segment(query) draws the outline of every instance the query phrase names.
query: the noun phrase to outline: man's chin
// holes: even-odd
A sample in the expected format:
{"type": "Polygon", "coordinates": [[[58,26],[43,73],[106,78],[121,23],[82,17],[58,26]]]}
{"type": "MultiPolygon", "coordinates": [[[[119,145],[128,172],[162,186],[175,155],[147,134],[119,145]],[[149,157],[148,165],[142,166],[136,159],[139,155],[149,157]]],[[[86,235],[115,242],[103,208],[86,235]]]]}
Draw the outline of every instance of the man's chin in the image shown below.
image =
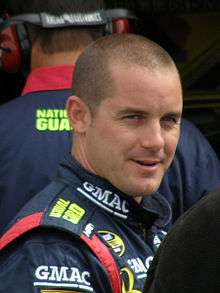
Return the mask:
{"type": "Polygon", "coordinates": [[[128,194],[132,197],[134,198],[143,197],[149,196],[154,193],[159,189],[159,184],[149,184],[149,183],[146,185],[141,187],[140,185],[136,186],[132,186],[134,187],[132,189],[130,184],[130,190],[126,193],[128,194]]]}
{"type": "Polygon", "coordinates": [[[145,197],[150,195],[156,192],[159,188],[161,181],[162,180],[147,180],[147,182],[142,183],[137,186],[137,189],[138,193],[136,193],[138,196],[145,197]]]}
{"type": "Polygon", "coordinates": [[[131,174],[128,174],[127,178],[125,175],[126,180],[120,180],[122,181],[115,180],[115,182],[113,179],[111,183],[124,193],[133,198],[138,197],[143,197],[148,196],[156,192],[159,188],[162,179],[158,176],[155,178],[142,178],[135,176],[128,176],[131,174]]]}

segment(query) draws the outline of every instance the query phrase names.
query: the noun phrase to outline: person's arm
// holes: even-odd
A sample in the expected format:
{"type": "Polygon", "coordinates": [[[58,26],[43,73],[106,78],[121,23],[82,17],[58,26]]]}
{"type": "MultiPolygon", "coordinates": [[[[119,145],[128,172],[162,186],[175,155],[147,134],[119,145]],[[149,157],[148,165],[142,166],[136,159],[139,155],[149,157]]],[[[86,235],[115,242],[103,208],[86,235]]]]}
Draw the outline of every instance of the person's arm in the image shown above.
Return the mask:
{"type": "Polygon", "coordinates": [[[190,122],[184,119],[183,118],[181,126],[181,134],[174,159],[170,167],[165,175],[159,190],[168,200],[172,207],[174,221],[184,212],[192,206],[199,200],[210,192],[220,187],[220,162],[215,152],[203,134],[190,122]]]}
{"type": "Polygon", "coordinates": [[[187,120],[183,119],[181,129],[181,135],[178,147],[179,149],[179,159],[183,165],[185,172],[186,187],[187,189],[186,191],[189,196],[186,200],[187,209],[188,208],[199,199],[210,192],[220,187],[220,162],[218,157],[214,150],[204,135],[200,131],[197,127],[187,120]]]}
{"type": "Polygon", "coordinates": [[[96,257],[81,240],[72,239],[64,233],[62,233],[62,237],[57,237],[56,232],[46,235],[44,230],[41,231],[44,233],[43,240],[39,234],[32,233],[33,237],[29,240],[19,240],[1,254],[0,261],[0,292],[21,293],[51,292],[50,290],[54,290],[57,292],[92,292],[99,293],[104,292],[108,293],[112,292],[108,277],[100,262],[96,257]]]}

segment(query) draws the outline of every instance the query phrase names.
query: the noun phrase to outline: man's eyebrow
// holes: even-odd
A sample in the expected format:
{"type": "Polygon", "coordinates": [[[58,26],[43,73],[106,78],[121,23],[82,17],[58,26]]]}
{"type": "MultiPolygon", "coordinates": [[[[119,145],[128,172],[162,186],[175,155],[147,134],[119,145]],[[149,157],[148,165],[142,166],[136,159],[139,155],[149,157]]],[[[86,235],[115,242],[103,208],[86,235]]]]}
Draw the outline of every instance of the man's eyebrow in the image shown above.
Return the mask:
{"type": "Polygon", "coordinates": [[[182,115],[182,111],[177,110],[175,111],[171,111],[164,114],[167,116],[172,116],[181,117],[182,115]]]}
{"type": "Polygon", "coordinates": [[[147,112],[139,109],[135,109],[130,107],[128,107],[124,109],[119,111],[117,114],[117,116],[121,116],[129,114],[134,114],[147,115],[147,112]]]}
{"type": "MultiPolygon", "coordinates": [[[[116,117],[121,117],[125,115],[140,115],[147,116],[151,113],[142,110],[140,109],[135,108],[131,107],[127,107],[119,111],[116,115],[116,117]]],[[[166,112],[162,115],[165,116],[174,116],[180,119],[182,115],[182,111],[178,110],[174,110],[172,111],[166,112]]]]}

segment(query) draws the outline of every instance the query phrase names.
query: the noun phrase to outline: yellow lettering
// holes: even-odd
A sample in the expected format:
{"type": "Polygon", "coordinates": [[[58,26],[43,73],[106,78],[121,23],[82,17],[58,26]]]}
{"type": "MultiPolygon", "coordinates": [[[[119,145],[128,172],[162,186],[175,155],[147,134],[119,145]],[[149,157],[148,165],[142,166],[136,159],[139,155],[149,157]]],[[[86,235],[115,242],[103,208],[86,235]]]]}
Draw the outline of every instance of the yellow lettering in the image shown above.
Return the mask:
{"type": "Polygon", "coordinates": [[[48,121],[48,130],[52,131],[56,131],[59,130],[59,119],[57,118],[53,119],[49,118],[48,121]]]}
{"type": "Polygon", "coordinates": [[[39,118],[45,118],[46,116],[46,109],[37,109],[36,113],[36,117],[39,118]]]}
{"type": "Polygon", "coordinates": [[[59,115],[61,110],[57,109],[55,109],[53,110],[54,114],[54,118],[59,118],[59,115]]]}
{"type": "Polygon", "coordinates": [[[36,121],[36,128],[40,131],[46,131],[48,127],[47,123],[47,119],[45,118],[38,118],[36,121]]]}
{"type": "Polygon", "coordinates": [[[71,126],[69,120],[67,118],[63,118],[60,120],[60,124],[59,129],[61,131],[65,131],[63,130],[67,131],[71,130],[71,126]]]}
{"type": "Polygon", "coordinates": [[[68,119],[66,109],[38,109],[36,112],[36,129],[40,131],[68,131],[72,130],[72,128],[68,119]]]}
{"type": "Polygon", "coordinates": [[[48,108],[47,113],[46,117],[49,118],[53,118],[54,116],[54,111],[52,109],[49,109],[48,108]]]}

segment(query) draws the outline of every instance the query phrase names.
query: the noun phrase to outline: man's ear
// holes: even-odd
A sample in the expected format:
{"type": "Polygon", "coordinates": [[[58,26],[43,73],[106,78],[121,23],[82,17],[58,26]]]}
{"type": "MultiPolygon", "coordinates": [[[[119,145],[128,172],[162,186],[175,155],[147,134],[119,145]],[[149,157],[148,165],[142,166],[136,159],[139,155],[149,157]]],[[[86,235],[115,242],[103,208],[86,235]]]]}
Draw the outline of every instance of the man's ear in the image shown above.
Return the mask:
{"type": "Polygon", "coordinates": [[[83,100],[76,96],[70,96],[67,100],[66,104],[66,108],[69,121],[71,125],[74,130],[74,132],[83,133],[84,133],[91,122],[91,115],[89,107],[86,104],[83,100]]]}

